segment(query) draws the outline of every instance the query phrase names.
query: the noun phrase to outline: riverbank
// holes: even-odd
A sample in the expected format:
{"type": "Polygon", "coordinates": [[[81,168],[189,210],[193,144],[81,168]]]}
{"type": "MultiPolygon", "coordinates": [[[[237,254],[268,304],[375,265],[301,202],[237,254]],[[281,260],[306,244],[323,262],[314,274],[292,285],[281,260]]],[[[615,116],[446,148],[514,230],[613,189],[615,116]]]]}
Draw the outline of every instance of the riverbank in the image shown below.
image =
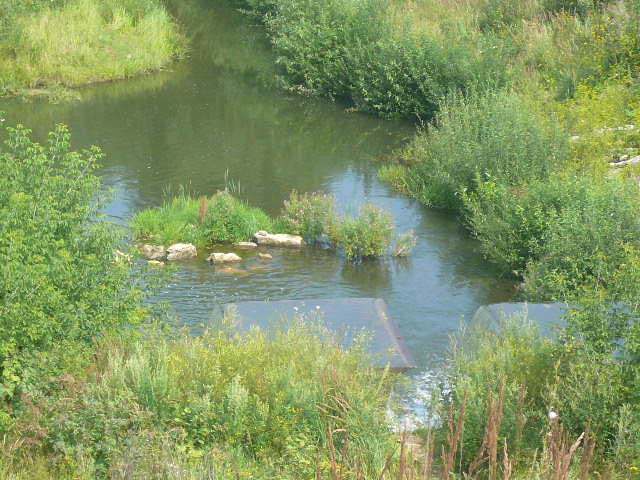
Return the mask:
{"type": "Polygon", "coordinates": [[[186,53],[186,41],[178,26],[161,2],[156,0],[125,1],[68,0],[21,2],[3,0],[0,5],[3,15],[0,21],[0,96],[25,95],[45,95],[55,99],[70,95],[69,88],[124,78],[161,69],[186,53]]]}
{"type": "MultiPolygon", "coordinates": [[[[596,2],[440,2],[391,2],[387,1],[331,2],[321,8],[305,0],[248,1],[248,9],[264,21],[275,51],[283,82],[291,89],[343,101],[350,110],[367,111],[387,117],[417,118],[422,121],[421,131],[379,174],[400,191],[415,197],[427,206],[444,209],[459,217],[470,233],[480,241],[482,252],[501,275],[519,280],[523,299],[561,301],[575,305],[555,353],[534,353],[549,361],[563,351],[567,363],[554,369],[529,366],[527,347],[518,343],[484,347],[485,361],[468,362],[454,381],[456,417],[462,423],[470,403],[486,414],[503,408],[503,394],[497,385],[510,385],[512,413],[518,419],[517,405],[557,418],[559,404],[563,426],[574,439],[589,430],[597,430],[599,462],[636,469],[640,422],[628,409],[637,409],[637,397],[622,385],[637,389],[640,336],[637,329],[640,234],[638,167],[640,163],[640,6],[635,1],[596,2]],[[616,379],[599,389],[582,392],[579,397],[594,408],[573,404],[566,395],[572,390],[551,386],[549,376],[586,386],[595,375],[616,379]],[[544,375],[519,379],[516,366],[522,360],[525,370],[540,368],[544,375]],[[516,391],[538,393],[517,398],[516,391]],[[478,408],[479,397],[487,395],[487,402],[478,408]],[[501,364],[508,351],[516,356],[501,364]],[[600,373],[588,363],[598,363],[600,373]],[[610,448],[613,443],[630,447],[610,448]]],[[[467,416],[465,428],[474,430],[471,453],[493,441],[489,477],[496,475],[499,424],[478,423],[467,416]]],[[[507,444],[518,447],[519,456],[538,447],[522,444],[523,429],[502,436],[504,476],[508,470],[507,444]]],[[[485,461],[480,453],[476,460],[467,457],[469,473],[485,461]]],[[[449,427],[455,437],[455,422],[449,427]]]]}

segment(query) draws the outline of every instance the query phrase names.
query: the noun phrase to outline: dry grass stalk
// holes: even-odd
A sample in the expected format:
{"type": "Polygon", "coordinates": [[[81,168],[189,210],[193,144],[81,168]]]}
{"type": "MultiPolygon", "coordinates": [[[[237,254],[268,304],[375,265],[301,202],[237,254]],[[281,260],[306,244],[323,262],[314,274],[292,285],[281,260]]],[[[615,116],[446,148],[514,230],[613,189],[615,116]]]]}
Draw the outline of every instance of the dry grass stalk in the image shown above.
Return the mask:
{"type": "Polygon", "coordinates": [[[442,480],[447,480],[453,471],[453,467],[459,445],[461,443],[464,426],[467,402],[467,394],[465,394],[458,416],[457,424],[454,421],[455,414],[452,406],[450,410],[448,421],[448,426],[449,430],[447,434],[447,439],[448,451],[445,451],[445,445],[442,446],[442,455],[443,461],[442,480]]]}
{"type": "Polygon", "coordinates": [[[468,471],[469,475],[475,474],[485,462],[489,461],[489,478],[494,479],[497,473],[498,467],[498,455],[497,453],[499,436],[503,417],[504,405],[505,382],[503,378],[501,384],[497,399],[493,399],[493,394],[489,391],[488,404],[489,415],[483,439],[477,456],[471,463],[468,471]]]}
{"type": "Polygon", "coordinates": [[[512,473],[513,465],[508,455],[507,443],[505,439],[503,450],[503,480],[510,480],[512,473]]]}
{"type": "Polygon", "coordinates": [[[435,437],[429,428],[427,440],[425,447],[425,453],[422,471],[422,477],[425,479],[431,479],[432,475],[433,463],[435,447],[435,437]]]}
{"type": "Polygon", "coordinates": [[[583,455],[581,461],[579,479],[582,480],[588,480],[592,464],[596,443],[595,435],[588,428],[585,434],[583,442],[583,455]]]}
{"type": "Polygon", "coordinates": [[[568,435],[558,420],[555,419],[551,421],[551,428],[548,434],[549,442],[547,446],[546,456],[545,477],[546,480],[568,480],[568,473],[574,453],[579,446],[585,434],[584,432],[579,436],[575,442],[571,445],[568,435]]]}
{"type": "Polygon", "coordinates": [[[199,204],[198,213],[200,223],[204,223],[206,219],[208,211],[208,207],[209,207],[207,198],[206,197],[202,197],[199,204]]]}

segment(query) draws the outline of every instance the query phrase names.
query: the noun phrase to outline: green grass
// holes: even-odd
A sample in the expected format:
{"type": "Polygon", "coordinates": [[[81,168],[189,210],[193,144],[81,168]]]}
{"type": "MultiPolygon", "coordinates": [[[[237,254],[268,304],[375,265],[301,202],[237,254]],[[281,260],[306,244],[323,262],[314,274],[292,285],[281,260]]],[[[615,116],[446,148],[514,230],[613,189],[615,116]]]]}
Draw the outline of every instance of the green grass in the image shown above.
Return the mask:
{"type": "Polygon", "coordinates": [[[4,457],[0,462],[9,471],[39,470],[48,478],[125,478],[128,471],[147,478],[204,478],[206,471],[217,471],[217,478],[236,478],[237,471],[250,478],[314,478],[317,472],[327,477],[333,463],[338,463],[343,474],[359,471],[370,479],[383,470],[387,453],[393,449],[394,437],[388,426],[385,414],[394,377],[387,371],[367,366],[369,360],[358,347],[346,352],[323,326],[299,318],[270,333],[255,331],[242,337],[232,335],[222,324],[195,338],[185,331],[167,336],[154,329],[147,331],[148,342],[102,341],[84,372],[60,380],[53,394],[33,393],[30,402],[42,403],[42,409],[24,411],[5,437],[5,448],[14,441],[20,442],[12,458],[4,457]],[[41,438],[32,428],[44,428],[48,434],[41,438]],[[189,477],[167,476],[174,469],[189,477]]]}
{"type": "Polygon", "coordinates": [[[271,230],[272,220],[260,209],[249,206],[224,191],[209,198],[196,199],[185,195],[180,195],[165,203],[162,207],[143,210],[135,215],[130,224],[134,237],[155,244],[169,245],[180,242],[192,243],[198,246],[204,246],[215,243],[229,243],[245,241],[251,241],[255,233],[260,230],[271,230]]]}
{"type": "Polygon", "coordinates": [[[46,5],[37,4],[30,11],[4,0],[3,5],[9,12],[0,41],[0,94],[10,94],[34,90],[48,90],[122,78],[160,69],[184,54],[186,43],[177,26],[162,4],[156,0],[74,0],[46,5]]]}
{"type": "Polygon", "coordinates": [[[166,246],[177,242],[191,243],[203,247],[217,243],[232,243],[253,240],[255,233],[261,229],[273,233],[284,233],[302,235],[310,243],[315,243],[323,234],[335,249],[343,251],[348,260],[359,261],[363,259],[381,257],[388,254],[394,234],[393,217],[375,205],[365,205],[357,218],[338,216],[335,211],[335,199],[331,196],[319,193],[307,193],[303,194],[293,191],[285,202],[280,216],[274,219],[258,208],[252,207],[223,190],[210,198],[204,197],[198,199],[182,194],[171,199],[161,207],[145,209],[137,213],[129,223],[135,240],[166,246]]]}

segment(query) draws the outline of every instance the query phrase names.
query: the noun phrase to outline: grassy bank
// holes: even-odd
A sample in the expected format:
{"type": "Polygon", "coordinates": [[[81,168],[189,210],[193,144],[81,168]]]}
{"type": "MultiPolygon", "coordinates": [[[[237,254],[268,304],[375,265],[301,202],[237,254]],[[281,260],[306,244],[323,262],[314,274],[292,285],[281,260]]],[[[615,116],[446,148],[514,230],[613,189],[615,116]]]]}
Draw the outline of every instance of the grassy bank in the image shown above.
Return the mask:
{"type": "Polygon", "coordinates": [[[124,1],[68,0],[21,2],[12,0],[1,0],[0,7],[3,15],[0,19],[0,95],[24,94],[37,91],[53,95],[60,94],[63,88],[127,77],[160,69],[185,53],[185,41],[176,24],[159,0],[124,1]]]}
{"type": "Polygon", "coordinates": [[[419,133],[380,170],[381,178],[428,206],[445,209],[460,218],[498,273],[521,281],[524,299],[566,301],[576,307],[567,317],[568,326],[558,340],[544,340],[525,326],[509,327],[501,334],[480,329],[466,339],[469,350],[454,350],[453,399],[448,428],[450,462],[447,472],[490,478],[518,476],[511,462],[522,460],[529,465],[528,478],[597,478],[580,464],[579,455],[603,477],[634,478],[638,470],[638,381],[639,258],[638,167],[640,160],[640,4],[631,0],[603,1],[404,1],[367,0],[329,3],[321,7],[303,0],[250,1],[244,4],[266,23],[285,85],[294,90],[335,98],[351,109],[421,120],[419,133]],[[544,451],[555,445],[552,457],[566,459],[566,469],[553,470],[545,454],[531,461],[533,451],[544,451]],[[569,446],[580,437],[573,452],[569,446]]]}
{"type": "MultiPolygon", "coordinates": [[[[135,215],[130,224],[134,237],[141,241],[167,246],[173,243],[187,242],[203,248],[215,244],[253,241],[255,233],[261,230],[299,235],[308,243],[322,242],[344,251],[348,259],[353,260],[384,256],[389,253],[394,233],[392,217],[377,206],[365,205],[357,218],[343,217],[337,214],[333,197],[319,193],[300,193],[293,191],[283,205],[281,215],[272,219],[262,210],[249,206],[226,191],[221,191],[215,195],[198,199],[182,194],[165,203],[162,207],[143,210],[135,215]]],[[[403,244],[402,255],[410,253],[411,239],[403,237],[397,240],[403,244]]]]}

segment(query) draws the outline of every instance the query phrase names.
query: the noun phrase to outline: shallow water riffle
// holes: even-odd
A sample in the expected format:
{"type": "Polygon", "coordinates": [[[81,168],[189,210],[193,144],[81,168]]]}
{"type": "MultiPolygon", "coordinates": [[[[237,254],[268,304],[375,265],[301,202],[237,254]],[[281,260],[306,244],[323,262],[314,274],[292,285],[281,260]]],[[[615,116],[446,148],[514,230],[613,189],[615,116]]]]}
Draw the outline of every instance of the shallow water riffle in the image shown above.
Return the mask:
{"type": "Polygon", "coordinates": [[[39,100],[28,102],[13,100],[0,103],[10,123],[25,123],[41,138],[59,121],[71,127],[75,149],[99,144],[107,155],[100,173],[115,195],[106,212],[122,224],[141,208],[161,205],[166,196],[182,187],[196,195],[212,194],[231,184],[239,197],[275,215],[292,189],[334,193],[342,212],[354,212],[367,201],[383,206],[393,214],[398,232],[414,229],[419,243],[410,258],[390,258],[354,264],[334,252],[311,247],[300,249],[270,249],[273,261],[261,261],[252,253],[238,266],[218,267],[206,263],[204,255],[180,265],[179,272],[159,298],[172,303],[179,321],[195,325],[207,320],[220,304],[245,300],[351,297],[379,297],[384,299],[420,369],[430,369],[442,359],[451,333],[482,304],[508,300],[513,294],[513,284],[497,279],[477,251],[477,244],[467,236],[454,216],[424,208],[415,201],[394,193],[377,179],[375,160],[389,153],[415,132],[407,123],[384,121],[363,114],[345,113],[341,105],[284,92],[274,86],[273,60],[261,28],[231,8],[193,0],[176,5],[174,12],[193,36],[191,57],[166,71],[129,80],[82,89],[80,101],[55,105],[39,100]]]}

